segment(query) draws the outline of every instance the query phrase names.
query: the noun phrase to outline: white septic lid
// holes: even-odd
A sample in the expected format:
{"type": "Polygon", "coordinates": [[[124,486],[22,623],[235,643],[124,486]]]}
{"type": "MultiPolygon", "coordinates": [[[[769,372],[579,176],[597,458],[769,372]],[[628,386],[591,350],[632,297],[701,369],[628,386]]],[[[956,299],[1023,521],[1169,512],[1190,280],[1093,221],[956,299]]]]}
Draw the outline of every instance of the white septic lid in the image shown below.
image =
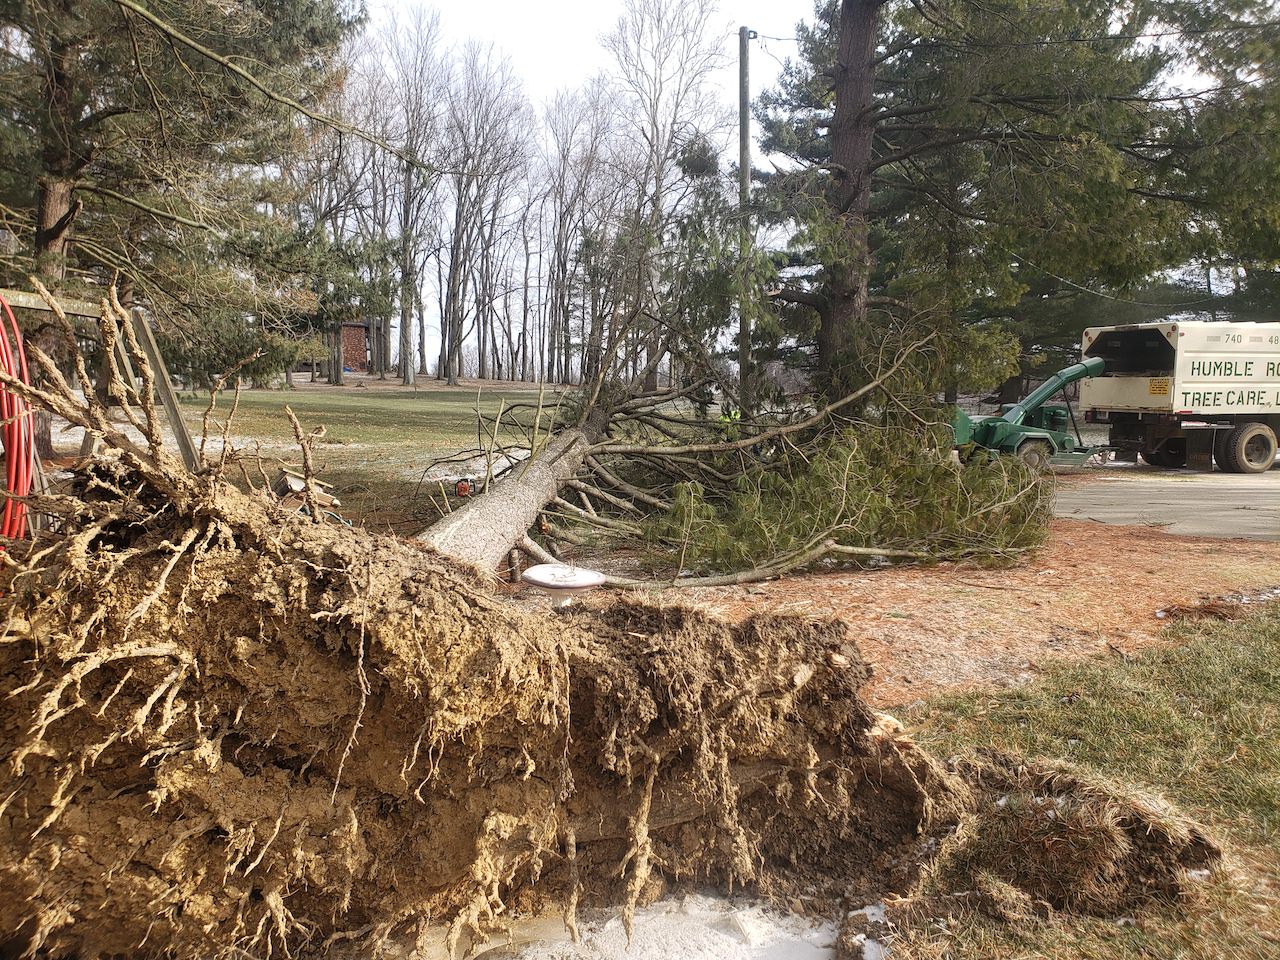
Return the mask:
{"type": "Polygon", "coordinates": [[[583,590],[601,586],[605,581],[605,576],[597,571],[561,564],[538,564],[525,569],[522,574],[522,581],[534,587],[552,591],[572,591],[583,590]]]}

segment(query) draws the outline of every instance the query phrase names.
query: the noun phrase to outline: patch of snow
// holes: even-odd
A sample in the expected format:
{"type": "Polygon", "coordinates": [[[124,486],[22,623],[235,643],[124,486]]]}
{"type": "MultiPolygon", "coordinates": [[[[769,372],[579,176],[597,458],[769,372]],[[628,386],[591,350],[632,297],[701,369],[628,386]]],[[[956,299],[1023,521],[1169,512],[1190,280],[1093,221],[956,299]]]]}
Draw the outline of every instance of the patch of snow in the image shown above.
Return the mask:
{"type": "Polygon", "coordinates": [[[855,911],[850,911],[849,916],[864,916],[869,922],[876,923],[883,923],[887,920],[886,909],[883,903],[878,903],[869,905],[855,911]]]}
{"type": "Polygon", "coordinates": [[[530,450],[523,448],[513,448],[503,452],[494,454],[491,461],[482,454],[463,460],[458,460],[449,458],[428,465],[425,470],[417,467],[411,467],[402,472],[403,478],[428,483],[444,481],[451,483],[459,479],[483,480],[489,470],[496,476],[522,463],[530,457],[530,450]]]}
{"type": "Polygon", "coordinates": [[[574,945],[565,933],[548,937],[545,924],[540,925],[545,938],[532,943],[521,934],[521,924],[516,923],[511,944],[482,949],[478,957],[508,960],[723,960],[832,960],[837,932],[835,924],[784,914],[756,902],[733,901],[717,896],[699,894],[659,902],[636,911],[633,936],[629,946],[621,917],[616,911],[583,912],[579,920],[580,942],[574,945]]]}

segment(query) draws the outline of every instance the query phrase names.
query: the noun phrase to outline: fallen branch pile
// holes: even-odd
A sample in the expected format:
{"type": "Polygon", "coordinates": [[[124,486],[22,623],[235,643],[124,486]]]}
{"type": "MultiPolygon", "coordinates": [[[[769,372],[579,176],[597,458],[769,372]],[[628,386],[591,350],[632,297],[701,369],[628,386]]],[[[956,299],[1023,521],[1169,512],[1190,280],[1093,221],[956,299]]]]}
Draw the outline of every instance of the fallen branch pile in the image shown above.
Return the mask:
{"type": "MultiPolygon", "coordinates": [[[[554,562],[564,545],[598,545],[607,540],[647,546],[666,586],[718,586],[771,578],[824,563],[919,562],[966,559],[1003,563],[1040,545],[1050,516],[1051,487],[1016,458],[960,462],[952,457],[953,436],[948,425],[928,423],[908,410],[891,394],[893,380],[930,341],[931,335],[884,359],[869,383],[840,400],[818,407],[775,408],[751,422],[699,418],[688,398],[704,384],[637,394],[596,389],[562,399],[546,419],[542,404],[504,406],[494,419],[480,418],[479,447],[458,456],[486,464],[485,493],[449,512],[422,535],[424,543],[496,571],[516,547],[538,562],[554,562]],[[847,416],[877,411],[887,426],[847,416]],[[494,479],[492,464],[503,464],[494,479]]],[[[653,588],[656,582],[614,576],[606,582],[620,588],[653,588]]]]}

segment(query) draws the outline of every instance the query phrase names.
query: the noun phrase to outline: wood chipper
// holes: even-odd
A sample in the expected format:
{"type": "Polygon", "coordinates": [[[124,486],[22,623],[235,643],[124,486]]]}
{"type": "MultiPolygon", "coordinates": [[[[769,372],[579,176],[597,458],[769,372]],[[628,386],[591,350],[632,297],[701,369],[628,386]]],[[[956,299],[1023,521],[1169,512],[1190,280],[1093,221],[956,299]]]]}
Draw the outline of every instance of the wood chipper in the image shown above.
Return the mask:
{"type": "Polygon", "coordinates": [[[957,409],[952,423],[956,445],[962,456],[977,449],[1018,456],[1036,469],[1045,469],[1051,464],[1081,466],[1092,457],[1105,451],[1106,447],[1086,446],[1080,438],[1073,411],[1065,395],[1065,388],[1074,382],[1099,375],[1105,367],[1101,358],[1090,358],[1058,371],[1020,402],[1002,407],[1000,414],[987,417],[972,417],[957,409]],[[1045,405],[1058,392],[1064,393],[1064,404],[1045,405]],[[1074,427],[1074,435],[1067,430],[1074,427]]]}

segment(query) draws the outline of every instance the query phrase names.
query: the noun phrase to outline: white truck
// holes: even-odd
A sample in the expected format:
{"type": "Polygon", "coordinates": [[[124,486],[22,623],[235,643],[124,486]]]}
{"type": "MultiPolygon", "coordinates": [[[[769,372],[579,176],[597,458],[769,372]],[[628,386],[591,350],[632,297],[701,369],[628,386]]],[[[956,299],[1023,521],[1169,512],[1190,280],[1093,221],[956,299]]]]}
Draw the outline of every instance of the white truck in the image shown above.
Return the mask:
{"type": "Polygon", "coordinates": [[[1155,466],[1211,469],[1214,462],[1225,472],[1263,473],[1275,464],[1280,426],[1280,323],[1181,321],[1087,328],[1082,335],[1082,357],[1104,359],[1104,373],[1081,383],[1080,404],[1087,422],[1109,424],[1110,442],[1118,459],[1135,460],[1139,456],[1155,466]]]}

